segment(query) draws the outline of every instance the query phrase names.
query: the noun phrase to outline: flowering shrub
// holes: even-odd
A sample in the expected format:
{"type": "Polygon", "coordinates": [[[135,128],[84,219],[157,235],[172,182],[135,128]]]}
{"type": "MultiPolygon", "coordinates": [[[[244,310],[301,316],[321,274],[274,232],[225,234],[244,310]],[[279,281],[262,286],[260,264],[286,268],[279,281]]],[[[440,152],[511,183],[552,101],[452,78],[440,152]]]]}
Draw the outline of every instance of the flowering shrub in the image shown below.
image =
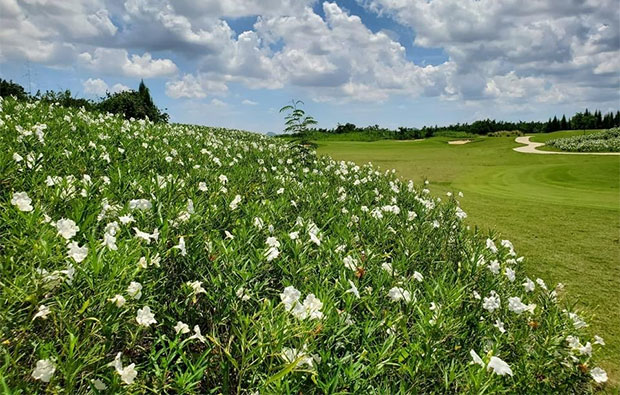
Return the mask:
{"type": "Polygon", "coordinates": [[[550,140],[546,143],[549,145],[564,151],[579,152],[620,152],[620,128],[614,128],[606,131],[588,134],[550,140]]]}
{"type": "Polygon", "coordinates": [[[302,393],[517,392],[584,392],[608,377],[591,359],[594,350],[604,344],[603,338],[586,336],[582,314],[564,309],[559,287],[550,288],[542,281],[527,278],[511,243],[468,230],[462,222],[466,215],[452,194],[443,203],[424,189],[368,165],[338,162],[277,140],[239,131],[183,125],[158,125],[34,103],[25,105],[8,98],[0,104],[0,216],[0,380],[3,388],[27,393],[52,392],[302,393]]]}

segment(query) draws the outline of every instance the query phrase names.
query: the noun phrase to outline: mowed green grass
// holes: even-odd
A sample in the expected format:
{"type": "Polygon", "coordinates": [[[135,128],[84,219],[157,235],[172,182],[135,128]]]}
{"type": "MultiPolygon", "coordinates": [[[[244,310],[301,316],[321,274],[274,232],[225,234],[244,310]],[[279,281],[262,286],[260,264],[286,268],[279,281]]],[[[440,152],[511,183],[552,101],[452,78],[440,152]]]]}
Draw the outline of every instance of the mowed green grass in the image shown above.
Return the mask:
{"type": "MultiPolygon", "coordinates": [[[[420,141],[388,141],[366,142],[318,141],[318,153],[332,156],[336,159],[375,163],[383,169],[396,169],[401,176],[419,182],[428,179],[431,192],[442,195],[449,191],[464,193],[461,203],[471,225],[494,230],[513,242],[518,253],[525,255],[525,264],[529,273],[542,278],[550,284],[565,283],[565,291],[580,309],[591,313],[590,326],[593,333],[603,336],[607,344],[602,356],[611,381],[617,384],[620,380],[620,157],[614,156],[608,157],[576,155],[542,155],[519,153],[511,149],[520,145],[511,138],[479,138],[466,145],[448,145],[449,138],[438,137],[420,141]]],[[[556,132],[532,139],[564,137],[583,132],[556,132]]]]}

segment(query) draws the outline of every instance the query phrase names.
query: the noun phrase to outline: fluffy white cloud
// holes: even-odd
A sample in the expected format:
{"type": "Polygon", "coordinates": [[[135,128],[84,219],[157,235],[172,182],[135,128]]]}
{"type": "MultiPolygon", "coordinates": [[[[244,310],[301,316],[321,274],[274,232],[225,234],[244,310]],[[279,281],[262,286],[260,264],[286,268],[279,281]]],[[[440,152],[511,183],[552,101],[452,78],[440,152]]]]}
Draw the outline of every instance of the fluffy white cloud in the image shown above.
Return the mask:
{"type": "MultiPolygon", "coordinates": [[[[617,100],[617,87],[619,83],[620,27],[617,23],[617,0],[572,0],[558,3],[551,0],[534,0],[525,5],[519,0],[496,1],[492,0],[356,0],[369,10],[389,17],[415,31],[415,45],[442,49],[449,59],[441,64],[424,67],[411,61],[397,37],[388,31],[372,32],[359,17],[350,14],[335,2],[323,1],[321,15],[313,10],[319,0],[127,0],[120,2],[109,0],[69,0],[58,2],[47,0],[0,0],[0,62],[27,60],[57,67],[78,65],[100,75],[144,78],[167,77],[166,94],[173,98],[201,99],[228,92],[227,84],[234,83],[255,89],[277,89],[291,86],[319,101],[339,100],[384,101],[395,95],[416,96],[437,96],[451,100],[515,103],[531,100],[550,103],[570,100],[578,95],[585,101],[617,100]],[[241,18],[255,18],[251,30],[236,33],[226,20],[241,18]]],[[[102,85],[91,81],[88,90],[101,91],[102,85]]]]}
{"type": "Polygon", "coordinates": [[[208,75],[202,74],[197,76],[190,74],[186,74],[180,79],[170,81],[166,83],[166,93],[168,96],[176,99],[181,98],[203,98],[210,94],[221,94],[227,92],[228,89],[225,83],[221,81],[210,79],[208,75]]]}
{"type": "Polygon", "coordinates": [[[254,106],[258,104],[257,102],[256,102],[248,99],[244,99],[241,104],[248,105],[254,106]]]}
{"type": "Polygon", "coordinates": [[[584,100],[599,100],[618,87],[620,48],[617,38],[620,34],[617,18],[617,0],[594,0],[557,2],[549,0],[534,0],[525,5],[519,0],[496,1],[492,0],[443,0],[421,1],[397,0],[357,0],[372,10],[383,15],[389,15],[402,24],[415,29],[415,42],[418,46],[443,48],[455,66],[454,73],[448,77],[450,87],[446,90],[463,99],[509,98],[518,99],[528,97],[542,101],[561,101],[578,94],[585,95],[584,100]]]}
{"type": "Polygon", "coordinates": [[[118,83],[115,84],[110,88],[106,82],[101,79],[97,78],[97,79],[90,78],[82,83],[85,93],[92,94],[100,96],[105,95],[107,91],[113,93],[130,90],[130,88],[122,84],[118,83]]]}
{"type": "Polygon", "coordinates": [[[150,53],[145,53],[141,56],[133,53],[129,58],[127,50],[121,49],[97,48],[93,54],[87,52],[81,53],[78,57],[79,62],[90,69],[106,74],[119,75],[142,78],[149,78],[167,76],[174,74],[178,71],[177,67],[174,62],[168,59],[153,59],[150,53]]]}
{"type": "Polygon", "coordinates": [[[88,94],[103,95],[109,90],[108,84],[101,79],[94,79],[90,78],[83,83],[84,92],[88,94]]]}

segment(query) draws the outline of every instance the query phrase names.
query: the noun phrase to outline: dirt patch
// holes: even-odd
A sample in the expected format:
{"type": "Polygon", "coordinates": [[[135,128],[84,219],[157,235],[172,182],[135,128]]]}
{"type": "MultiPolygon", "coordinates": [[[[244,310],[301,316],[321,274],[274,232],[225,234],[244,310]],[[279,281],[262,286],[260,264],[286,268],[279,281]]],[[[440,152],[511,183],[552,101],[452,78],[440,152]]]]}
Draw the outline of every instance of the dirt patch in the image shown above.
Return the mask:
{"type": "Polygon", "coordinates": [[[453,145],[461,145],[466,144],[471,142],[473,140],[452,140],[454,141],[449,141],[448,144],[453,145]]]}

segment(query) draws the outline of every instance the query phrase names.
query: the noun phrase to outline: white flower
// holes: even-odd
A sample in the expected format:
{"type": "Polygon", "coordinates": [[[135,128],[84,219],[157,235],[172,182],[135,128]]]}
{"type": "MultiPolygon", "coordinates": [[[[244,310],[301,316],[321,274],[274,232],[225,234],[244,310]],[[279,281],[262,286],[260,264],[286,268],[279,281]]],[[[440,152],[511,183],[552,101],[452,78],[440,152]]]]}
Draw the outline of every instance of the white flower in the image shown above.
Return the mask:
{"type": "Polygon", "coordinates": [[[51,311],[48,306],[44,305],[40,305],[37,312],[34,316],[32,320],[35,320],[36,318],[40,318],[45,320],[47,317],[51,312],[51,311]]]}
{"type": "Polygon", "coordinates": [[[297,302],[301,295],[301,294],[295,287],[291,286],[287,286],[284,290],[280,295],[281,301],[284,304],[286,311],[290,311],[297,302]]]}
{"type": "Polygon", "coordinates": [[[33,206],[31,205],[32,201],[28,196],[26,192],[15,192],[11,200],[11,204],[15,205],[20,211],[29,212],[33,210],[33,206]]]}
{"type": "Polygon", "coordinates": [[[462,219],[460,220],[467,218],[467,213],[461,209],[461,208],[457,206],[456,208],[456,212],[455,213],[457,218],[462,219]]]}
{"type": "Polygon", "coordinates": [[[277,247],[269,247],[266,251],[264,255],[265,255],[267,262],[269,262],[273,260],[279,256],[280,252],[277,247]]]}
{"type": "Polygon", "coordinates": [[[413,276],[418,282],[422,282],[423,280],[423,275],[420,273],[416,271],[415,271],[413,276]]]}
{"type": "Polygon", "coordinates": [[[208,190],[207,185],[205,182],[199,182],[198,189],[203,192],[206,192],[208,190]]]}
{"type": "Polygon", "coordinates": [[[579,347],[579,353],[582,355],[592,356],[592,346],[590,342],[587,342],[585,346],[579,347]]]}
{"type": "Polygon", "coordinates": [[[580,318],[577,314],[571,312],[570,314],[569,312],[569,317],[573,320],[573,324],[575,329],[581,329],[588,326],[586,322],[580,318]]]}
{"type": "Polygon", "coordinates": [[[152,204],[149,200],[145,199],[134,199],[129,202],[129,208],[133,210],[148,210],[152,208],[152,204]]]}
{"type": "Polygon", "coordinates": [[[492,370],[496,374],[502,376],[506,374],[512,376],[513,373],[509,365],[504,361],[498,357],[492,356],[487,366],[487,371],[492,370]]]}
{"type": "Polygon", "coordinates": [[[496,319],[494,326],[495,327],[501,332],[499,333],[505,333],[504,323],[498,319],[496,319]]]}
{"type": "Polygon", "coordinates": [[[536,282],[542,289],[546,290],[548,289],[545,283],[541,278],[538,278],[537,277],[536,282]]]}
{"type": "Polygon", "coordinates": [[[122,224],[127,224],[135,221],[132,215],[128,214],[126,215],[118,217],[122,224]]]}
{"type": "Polygon", "coordinates": [[[258,229],[260,230],[263,228],[264,224],[263,220],[261,218],[257,217],[255,217],[253,221],[253,225],[258,229]]]}
{"type": "Polygon", "coordinates": [[[118,294],[113,297],[114,298],[109,298],[108,301],[112,303],[116,304],[117,307],[122,307],[126,302],[125,298],[121,295],[118,294]]]}
{"type": "Polygon", "coordinates": [[[314,233],[313,232],[309,232],[309,236],[311,241],[312,242],[318,246],[322,245],[321,244],[321,241],[319,237],[314,233]]]}
{"type": "Polygon", "coordinates": [[[360,294],[358,289],[354,283],[350,280],[348,280],[349,284],[350,284],[351,288],[344,292],[347,293],[353,293],[358,299],[360,298],[360,294]]]}
{"type": "Polygon", "coordinates": [[[72,258],[78,263],[82,262],[87,256],[88,254],[88,249],[86,246],[80,247],[78,243],[74,241],[70,243],[67,246],[69,250],[68,252],[68,256],[72,258]]]}
{"type": "Polygon", "coordinates": [[[505,274],[510,282],[514,282],[515,278],[515,272],[513,269],[506,267],[505,270],[505,274]]]}
{"type": "Polygon", "coordinates": [[[596,367],[592,369],[590,373],[595,382],[599,383],[603,383],[607,381],[608,379],[606,371],[600,368],[600,367],[596,367]]]}
{"type": "Polygon", "coordinates": [[[186,324],[180,321],[178,321],[176,325],[174,327],[176,334],[182,334],[189,333],[190,331],[189,326],[186,324]]]}
{"type": "Polygon", "coordinates": [[[483,303],[482,307],[490,312],[492,312],[500,307],[501,303],[501,301],[499,297],[495,291],[491,291],[491,292],[490,296],[483,299],[483,303]]]}
{"type": "Polygon", "coordinates": [[[69,240],[75,236],[79,230],[79,228],[73,220],[69,219],[62,218],[56,222],[56,226],[59,235],[60,235],[67,240],[69,240]]]}
{"type": "Polygon", "coordinates": [[[201,293],[205,293],[206,295],[206,291],[202,286],[202,281],[197,281],[189,282],[189,281],[185,283],[187,284],[186,285],[193,289],[192,290],[195,297],[196,296],[201,293]]]}
{"type": "Polygon", "coordinates": [[[526,292],[530,292],[534,291],[535,287],[535,283],[533,281],[528,278],[526,278],[526,280],[523,284],[524,287],[526,292]]]}
{"type": "Polygon", "coordinates": [[[478,364],[482,366],[484,366],[484,363],[480,356],[472,349],[471,351],[470,349],[470,354],[472,358],[472,360],[471,364],[478,364]]]}
{"type": "Polygon", "coordinates": [[[278,240],[274,237],[268,237],[266,241],[266,244],[271,247],[277,248],[280,247],[280,244],[278,240]]]}
{"type": "Polygon", "coordinates": [[[308,294],[304,300],[303,305],[297,304],[296,308],[293,309],[293,315],[300,319],[304,319],[308,318],[313,319],[320,319],[323,317],[323,313],[319,310],[323,307],[323,303],[312,293],[308,294]],[[302,308],[298,308],[299,305],[302,308]]]}
{"type": "Polygon", "coordinates": [[[241,197],[240,195],[236,195],[234,199],[230,202],[229,207],[231,210],[235,210],[238,206],[241,201],[241,197]]]}
{"type": "Polygon", "coordinates": [[[299,235],[299,232],[297,231],[293,231],[295,232],[291,232],[290,231],[289,236],[291,240],[295,240],[298,239],[299,235]]]}
{"type": "Polygon", "coordinates": [[[408,304],[411,300],[411,296],[410,292],[402,288],[398,287],[394,287],[389,290],[388,295],[391,300],[395,302],[402,300],[404,300],[408,304]]]}
{"type": "Polygon", "coordinates": [[[123,368],[121,361],[121,357],[122,353],[120,351],[116,356],[113,362],[109,363],[108,366],[114,367],[116,371],[120,376],[122,381],[126,384],[131,385],[134,381],[137,375],[137,371],[135,369],[135,364],[133,363],[123,368]]]}
{"type": "Polygon", "coordinates": [[[23,157],[17,153],[13,153],[13,157],[12,155],[13,160],[17,162],[21,162],[23,159],[23,157]]]}
{"type": "Polygon", "coordinates": [[[348,255],[347,255],[343,260],[345,267],[353,271],[357,271],[357,260],[348,255]]]}
{"type": "Polygon", "coordinates": [[[36,366],[31,375],[35,379],[47,383],[50,381],[56,369],[56,367],[53,361],[49,359],[43,359],[37,361],[36,366]]]}
{"type": "Polygon", "coordinates": [[[193,329],[194,331],[194,335],[190,336],[189,339],[197,339],[203,343],[207,342],[206,341],[206,337],[201,334],[201,331],[198,325],[195,325],[193,329]]]}
{"type": "Polygon", "coordinates": [[[498,260],[494,260],[489,264],[488,268],[492,273],[496,275],[499,274],[500,270],[500,264],[498,260]]]}
{"type": "Polygon", "coordinates": [[[475,299],[480,300],[481,298],[480,294],[476,291],[472,291],[474,292],[472,294],[475,299]]]}
{"type": "Polygon", "coordinates": [[[174,249],[179,249],[182,256],[186,256],[187,254],[185,241],[183,236],[182,235],[179,239],[179,241],[178,245],[171,247],[174,249]]]}
{"type": "Polygon", "coordinates": [[[603,338],[597,335],[595,335],[594,338],[594,344],[598,344],[602,346],[606,345],[605,344],[605,342],[603,338]]]}
{"type": "Polygon", "coordinates": [[[522,302],[520,298],[521,297],[511,297],[507,300],[509,301],[508,308],[509,310],[514,312],[518,314],[520,314],[526,311],[533,313],[536,306],[536,304],[531,304],[527,305],[522,302]]]}
{"type": "Polygon", "coordinates": [[[570,335],[566,337],[566,340],[570,348],[571,347],[573,349],[577,349],[581,347],[581,345],[578,337],[577,337],[570,335]]]}
{"type": "Polygon", "coordinates": [[[146,327],[150,326],[152,324],[156,324],[157,322],[154,318],[154,314],[151,312],[150,307],[146,306],[137,311],[136,320],[138,324],[146,327]]]}
{"type": "Polygon", "coordinates": [[[106,232],[107,233],[104,233],[103,239],[101,244],[111,250],[114,251],[118,250],[118,248],[116,244],[116,238],[115,236],[111,234],[106,232]]]}
{"type": "Polygon", "coordinates": [[[218,177],[218,178],[221,183],[225,185],[228,181],[228,178],[224,175],[223,174],[218,177]]]}
{"type": "Polygon", "coordinates": [[[159,237],[159,233],[158,228],[154,230],[153,234],[151,234],[141,231],[136,227],[133,228],[136,234],[135,237],[145,240],[149,245],[152,239],[156,241],[157,241],[159,237]]]}
{"type": "MultiPolygon", "coordinates": [[[[309,368],[313,368],[313,362],[315,359],[319,359],[318,356],[311,356],[304,353],[293,348],[284,347],[281,354],[282,358],[286,363],[291,364],[298,360],[297,365],[299,366],[303,365],[307,365],[309,368]]],[[[304,349],[305,352],[305,346],[304,349]]]]}
{"type": "Polygon", "coordinates": [[[103,391],[107,389],[108,388],[106,384],[102,381],[100,379],[96,379],[92,381],[93,385],[97,391],[103,391]]]}
{"type": "Polygon", "coordinates": [[[127,289],[127,293],[132,297],[137,300],[142,296],[142,285],[138,282],[134,282],[132,281],[128,287],[127,289]]]}
{"type": "Polygon", "coordinates": [[[393,273],[393,268],[391,264],[387,262],[383,262],[385,263],[382,263],[381,268],[386,271],[390,274],[392,275],[394,272],[393,273]]]}
{"type": "Polygon", "coordinates": [[[250,295],[247,292],[244,287],[239,287],[236,292],[236,296],[243,301],[246,301],[250,299],[250,295]]]}
{"type": "Polygon", "coordinates": [[[490,250],[493,253],[497,253],[498,251],[498,250],[494,243],[492,239],[488,238],[486,241],[486,248],[490,250]]]}

